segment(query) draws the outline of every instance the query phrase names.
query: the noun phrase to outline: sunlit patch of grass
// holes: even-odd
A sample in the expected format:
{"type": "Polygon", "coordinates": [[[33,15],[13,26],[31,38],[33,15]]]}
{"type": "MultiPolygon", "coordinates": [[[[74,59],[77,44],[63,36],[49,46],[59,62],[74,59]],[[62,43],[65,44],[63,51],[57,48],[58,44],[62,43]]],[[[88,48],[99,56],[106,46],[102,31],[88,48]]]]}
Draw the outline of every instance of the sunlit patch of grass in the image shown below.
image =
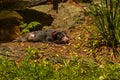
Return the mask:
{"type": "Polygon", "coordinates": [[[15,63],[17,62],[12,62],[8,60],[6,60],[2,58],[0,58],[0,80],[101,80],[105,79],[110,80],[112,79],[117,80],[120,78],[120,64],[116,63],[112,64],[107,64],[97,63],[91,60],[85,59],[81,59],[80,57],[76,56],[72,56],[71,58],[67,58],[59,55],[53,56],[55,57],[46,58],[40,59],[42,58],[38,58],[37,57],[38,61],[35,60],[37,59],[32,57],[38,56],[39,52],[38,49],[34,49],[30,47],[27,48],[28,55],[25,60],[18,64],[15,63]],[[55,60],[56,62],[53,61],[55,60]],[[50,60],[51,59],[53,60],[50,60]]]}

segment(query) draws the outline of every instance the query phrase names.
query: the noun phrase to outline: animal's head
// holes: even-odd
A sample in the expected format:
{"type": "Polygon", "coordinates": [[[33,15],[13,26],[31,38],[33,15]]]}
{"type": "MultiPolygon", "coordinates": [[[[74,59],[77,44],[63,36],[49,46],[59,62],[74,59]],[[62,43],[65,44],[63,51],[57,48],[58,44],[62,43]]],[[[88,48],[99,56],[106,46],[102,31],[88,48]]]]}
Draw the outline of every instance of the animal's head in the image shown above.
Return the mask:
{"type": "Polygon", "coordinates": [[[66,32],[64,31],[57,31],[53,32],[53,39],[57,41],[57,43],[61,44],[64,43],[62,44],[66,43],[69,43],[69,37],[68,37],[66,32]]]}

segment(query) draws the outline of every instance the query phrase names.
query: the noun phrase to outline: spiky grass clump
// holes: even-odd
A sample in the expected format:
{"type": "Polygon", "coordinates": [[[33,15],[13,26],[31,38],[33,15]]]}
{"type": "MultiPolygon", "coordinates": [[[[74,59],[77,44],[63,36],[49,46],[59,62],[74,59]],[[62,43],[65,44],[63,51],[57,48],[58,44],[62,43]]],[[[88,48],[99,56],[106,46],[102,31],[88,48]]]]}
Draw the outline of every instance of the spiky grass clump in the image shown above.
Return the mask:
{"type": "Polygon", "coordinates": [[[95,3],[93,7],[92,5],[92,12],[94,16],[96,24],[96,26],[100,34],[100,36],[102,40],[107,46],[117,47],[117,46],[120,42],[120,8],[119,4],[120,6],[120,1],[118,0],[100,0],[100,3],[96,5],[95,3]]]}

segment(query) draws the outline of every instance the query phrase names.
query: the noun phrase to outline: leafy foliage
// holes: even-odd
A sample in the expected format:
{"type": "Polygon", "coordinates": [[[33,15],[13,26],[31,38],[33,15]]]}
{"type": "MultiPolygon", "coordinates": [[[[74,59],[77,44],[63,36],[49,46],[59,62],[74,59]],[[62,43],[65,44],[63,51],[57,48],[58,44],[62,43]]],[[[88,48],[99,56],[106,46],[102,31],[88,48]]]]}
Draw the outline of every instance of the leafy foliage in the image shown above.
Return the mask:
{"type": "Polygon", "coordinates": [[[88,60],[82,59],[81,59],[78,57],[74,57],[70,59],[61,59],[63,63],[56,63],[54,64],[45,59],[40,60],[36,60],[32,57],[37,54],[33,54],[36,53],[38,54],[38,50],[37,49],[33,49],[30,47],[29,46],[26,50],[28,53],[28,55],[24,61],[18,64],[15,63],[8,60],[4,60],[3,58],[0,58],[0,79],[3,80],[12,80],[10,79],[19,80],[19,79],[26,80],[30,80],[28,79],[37,80],[50,80],[48,79],[55,80],[92,80],[103,80],[103,79],[108,80],[115,79],[113,80],[118,80],[120,77],[120,64],[114,63],[116,64],[96,64],[93,62],[88,60]]]}
{"type": "Polygon", "coordinates": [[[120,19],[120,7],[119,9],[120,1],[118,0],[101,0],[99,4],[94,4],[91,9],[92,9],[92,12],[94,16],[96,22],[96,26],[100,34],[100,39],[108,46],[112,46],[113,48],[117,46],[120,42],[120,21],[119,23],[120,19]]]}
{"type": "Polygon", "coordinates": [[[20,27],[21,29],[21,34],[23,34],[31,31],[29,30],[32,29],[34,30],[36,26],[40,25],[40,23],[38,22],[34,21],[32,22],[28,23],[30,24],[24,23],[22,22],[20,27]]]}

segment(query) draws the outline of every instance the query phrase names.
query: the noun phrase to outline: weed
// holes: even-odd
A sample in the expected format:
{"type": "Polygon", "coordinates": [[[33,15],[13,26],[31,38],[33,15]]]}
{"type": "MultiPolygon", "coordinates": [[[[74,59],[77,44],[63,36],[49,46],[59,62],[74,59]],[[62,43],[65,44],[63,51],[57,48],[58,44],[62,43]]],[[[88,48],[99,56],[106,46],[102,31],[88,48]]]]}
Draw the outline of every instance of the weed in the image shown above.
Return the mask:
{"type": "Polygon", "coordinates": [[[74,57],[70,59],[62,59],[63,63],[58,63],[52,64],[51,62],[44,59],[43,58],[40,62],[36,62],[33,57],[32,59],[31,57],[33,56],[34,52],[38,52],[38,50],[30,47],[29,47],[26,49],[28,53],[28,57],[22,62],[18,64],[15,63],[8,60],[6,60],[2,58],[0,58],[0,80],[104,80],[102,79],[112,80],[110,79],[119,80],[120,78],[120,64],[116,63],[112,64],[102,64],[94,63],[93,61],[85,59],[82,59],[78,57],[74,57]]]}
{"type": "Polygon", "coordinates": [[[32,29],[34,30],[36,26],[37,27],[39,24],[40,26],[40,23],[35,21],[31,22],[29,24],[21,22],[21,27],[20,25],[21,30],[21,34],[23,34],[31,31],[29,30],[32,29]]]}
{"type": "Polygon", "coordinates": [[[108,46],[112,46],[113,48],[117,46],[120,42],[120,23],[119,25],[120,17],[120,10],[119,6],[120,2],[119,0],[101,0],[101,2],[99,4],[92,6],[92,12],[94,16],[96,24],[96,26],[100,34],[100,37],[103,42],[108,46]]]}

